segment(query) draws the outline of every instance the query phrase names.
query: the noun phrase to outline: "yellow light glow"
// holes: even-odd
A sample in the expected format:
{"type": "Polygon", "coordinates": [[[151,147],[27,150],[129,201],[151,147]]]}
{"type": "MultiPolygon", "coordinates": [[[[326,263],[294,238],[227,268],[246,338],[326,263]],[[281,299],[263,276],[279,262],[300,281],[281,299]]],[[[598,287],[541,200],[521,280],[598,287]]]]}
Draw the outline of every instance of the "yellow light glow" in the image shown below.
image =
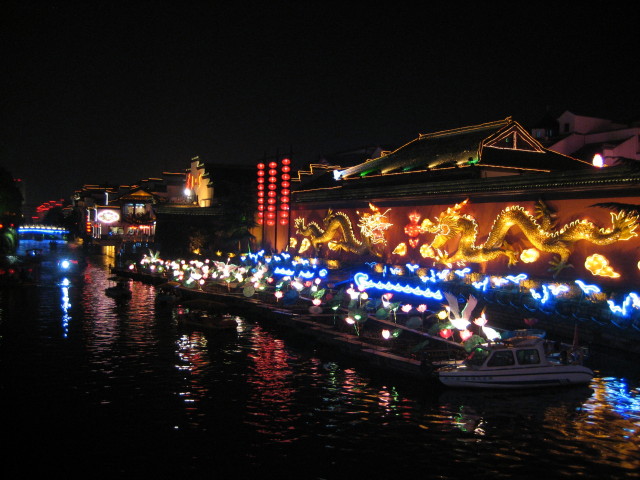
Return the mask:
{"type": "Polygon", "coordinates": [[[540,255],[540,254],[538,250],[534,248],[523,250],[520,256],[521,261],[525,263],[532,263],[538,260],[540,255]]]}
{"type": "Polygon", "coordinates": [[[604,160],[601,154],[597,153],[599,154],[595,154],[592,161],[593,166],[600,168],[602,168],[604,165],[604,160]]]}
{"type": "Polygon", "coordinates": [[[407,253],[407,247],[405,243],[403,242],[396,246],[392,253],[401,256],[405,256],[407,253]]]}
{"type": "Polygon", "coordinates": [[[299,253],[303,253],[309,249],[311,245],[311,243],[309,239],[308,238],[304,238],[301,243],[300,250],[299,248],[299,253]]]}
{"type": "Polygon", "coordinates": [[[435,256],[435,252],[433,248],[429,245],[427,244],[423,244],[420,248],[420,253],[423,258],[432,258],[435,256]]]}
{"type": "Polygon", "coordinates": [[[598,254],[593,254],[586,258],[585,263],[585,268],[590,271],[593,275],[606,277],[613,278],[619,278],[620,274],[614,271],[610,265],[608,259],[602,255],[598,254]]]}
{"type": "Polygon", "coordinates": [[[289,242],[289,247],[291,248],[295,248],[297,245],[297,239],[294,237],[290,237],[289,242]]]}

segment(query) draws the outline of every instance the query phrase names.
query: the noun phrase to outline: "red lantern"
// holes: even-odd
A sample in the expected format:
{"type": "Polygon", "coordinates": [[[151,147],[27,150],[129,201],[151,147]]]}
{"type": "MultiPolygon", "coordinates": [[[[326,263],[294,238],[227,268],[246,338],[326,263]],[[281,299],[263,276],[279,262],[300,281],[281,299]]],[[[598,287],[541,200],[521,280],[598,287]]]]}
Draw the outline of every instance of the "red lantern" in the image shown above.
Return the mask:
{"type": "Polygon", "coordinates": [[[258,165],[257,163],[257,167],[259,170],[263,170],[265,168],[265,164],[261,163],[259,163],[258,165]]]}
{"type": "Polygon", "coordinates": [[[266,173],[262,170],[259,170],[257,173],[257,174],[259,177],[263,177],[265,174],[266,173]]]}
{"type": "Polygon", "coordinates": [[[276,169],[278,165],[277,162],[270,162],[268,165],[270,169],[276,169]]]}
{"type": "Polygon", "coordinates": [[[289,158],[283,158],[281,161],[282,164],[285,165],[289,165],[291,162],[289,158]]]}
{"type": "Polygon", "coordinates": [[[264,183],[264,179],[263,177],[259,177],[257,180],[258,183],[260,184],[264,183]]]}
{"type": "Polygon", "coordinates": [[[281,198],[281,202],[284,203],[288,203],[289,201],[289,197],[285,196],[282,196],[281,198]]]}
{"type": "Polygon", "coordinates": [[[276,176],[278,172],[274,169],[270,169],[268,172],[270,176],[276,176]]]}
{"type": "Polygon", "coordinates": [[[281,169],[281,171],[286,173],[290,172],[291,168],[288,166],[283,166],[281,169]]]}

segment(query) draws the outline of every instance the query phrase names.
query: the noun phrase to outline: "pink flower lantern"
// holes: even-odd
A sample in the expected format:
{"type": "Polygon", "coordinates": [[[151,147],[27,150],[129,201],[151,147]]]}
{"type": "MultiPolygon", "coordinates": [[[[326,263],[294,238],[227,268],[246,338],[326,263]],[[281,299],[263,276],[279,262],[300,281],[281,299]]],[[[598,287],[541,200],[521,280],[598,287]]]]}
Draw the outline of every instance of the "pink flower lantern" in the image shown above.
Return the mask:
{"type": "Polygon", "coordinates": [[[469,339],[473,334],[471,331],[465,329],[465,330],[460,331],[460,336],[463,342],[469,339]]]}

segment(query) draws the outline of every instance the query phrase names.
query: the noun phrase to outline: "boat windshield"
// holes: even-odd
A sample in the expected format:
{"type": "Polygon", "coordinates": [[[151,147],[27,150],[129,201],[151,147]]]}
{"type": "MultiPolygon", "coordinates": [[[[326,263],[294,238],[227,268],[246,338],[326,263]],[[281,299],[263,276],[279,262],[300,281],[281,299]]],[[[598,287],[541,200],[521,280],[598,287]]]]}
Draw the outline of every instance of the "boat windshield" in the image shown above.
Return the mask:
{"type": "Polygon", "coordinates": [[[482,366],[488,357],[490,352],[483,348],[479,348],[474,349],[472,353],[469,355],[465,361],[466,364],[472,366],[482,366]]]}

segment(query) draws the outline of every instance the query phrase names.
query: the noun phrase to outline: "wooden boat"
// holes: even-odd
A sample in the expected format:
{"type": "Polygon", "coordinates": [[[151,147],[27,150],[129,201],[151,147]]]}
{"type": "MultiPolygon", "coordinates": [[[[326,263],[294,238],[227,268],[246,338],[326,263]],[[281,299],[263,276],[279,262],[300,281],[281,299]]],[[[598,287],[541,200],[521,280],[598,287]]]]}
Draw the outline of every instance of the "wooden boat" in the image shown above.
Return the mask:
{"type": "Polygon", "coordinates": [[[166,282],[156,287],[156,302],[163,305],[173,305],[177,303],[180,298],[178,291],[178,287],[181,285],[177,282],[166,282]]]}
{"type": "Polygon", "coordinates": [[[236,315],[204,312],[191,312],[185,312],[176,316],[178,324],[205,330],[220,331],[235,331],[238,325],[236,315]]]}
{"type": "Polygon", "coordinates": [[[584,353],[581,349],[558,349],[558,343],[550,342],[539,336],[514,336],[508,339],[478,345],[463,362],[443,366],[436,369],[434,374],[442,384],[449,387],[506,389],[535,388],[588,384],[594,375],[593,371],[581,364],[584,353]]]}
{"type": "Polygon", "coordinates": [[[132,297],[132,293],[128,286],[129,279],[121,277],[112,277],[108,279],[116,284],[111,286],[105,289],[105,294],[110,297],[116,299],[128,299],[132,297]]]}
{"type": "Polygon", "coordinates": [[[220,302],[205,300],[188,300],[173,309],[174,315],[179,325],[193,327],[205,330],[216,331],[236,331],[238,323],[237,316],[226,313],[224,313],[225,305],[220,302]]]}

